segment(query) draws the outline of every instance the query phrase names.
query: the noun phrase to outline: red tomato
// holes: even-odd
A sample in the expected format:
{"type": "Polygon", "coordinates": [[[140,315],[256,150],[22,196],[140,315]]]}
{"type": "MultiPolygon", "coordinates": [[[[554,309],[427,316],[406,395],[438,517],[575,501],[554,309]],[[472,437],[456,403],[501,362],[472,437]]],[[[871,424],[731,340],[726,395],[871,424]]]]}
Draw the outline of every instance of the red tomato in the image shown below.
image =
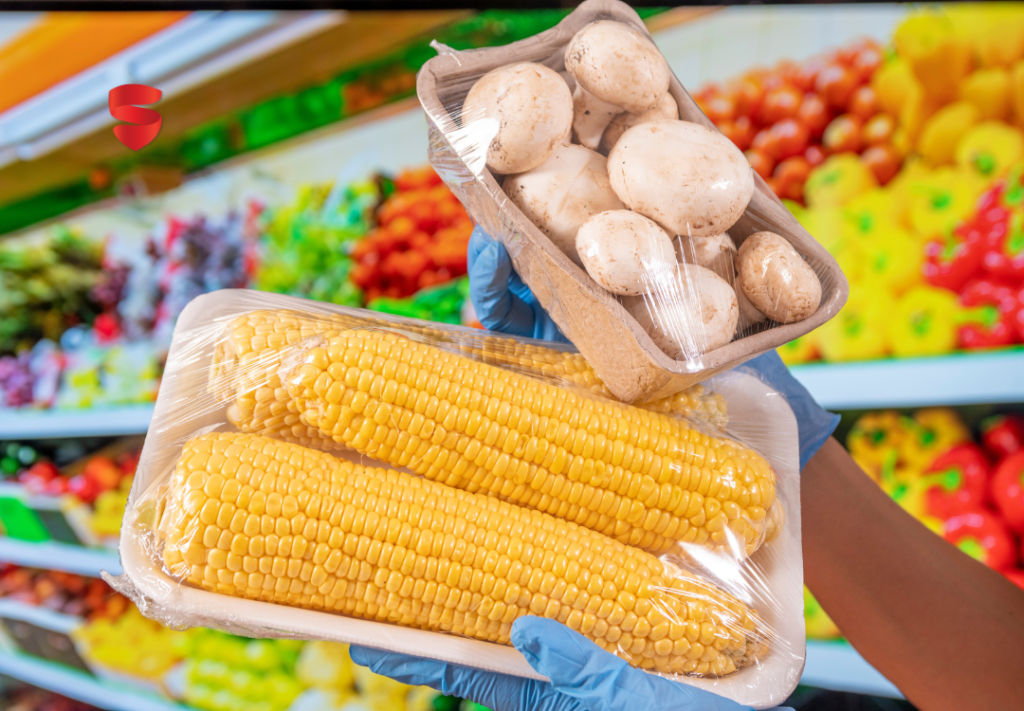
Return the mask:
{"type": "Polygon", "coordinates": [[[825,149],[830,153],[853,152],[859,151],[861,140],[861,120],[849,114],[844,114],[832,120],[824,132],[822,143],[825,149]]]}
{"type": "Polygon", "coordinates": [[[745,150],[750,147],[754,134],[753,126],[749,118],[745,116],[741,116],[734,121],[728,121],[724,122],[718,126],[719,130],[737,146],[741,150],[745,150]]]}
{"type": "Polygon", "coordinates": [[[795,119],[785,119],[774,124],[770,130],[775,140],[775,158],[784,159],[802,154],[808,146],[810,134],[806,126],[795,119]]]}
{"type": "Polygon", "coordinates": [[[796,117],[803,99],[803,93],[794,86],[784,85],[767,92],[757,116],[759,122],[763,125],[770,125],[784,119],[796,117]]]}
{"type": "Polygon", "coordinates": [[[897,150],[890,144],[882,144],[870,147],[861,155],[861,160],[870,168],[879,184],[884,185],[894,177],[901,167],[902,159],[897,150]]]}
{"type": "Polygon", "coordinates": [[[809,92],[814,90],[819,72],[829,63],[829,59],[824,56],[819,56],[808,59],[801,63],[799,70],[791,81],[796,86],[805,92],[809,92]]]}
{"type": "Polygon", "coordinates": [[[770,128],[765,128],[757,132],[754,137],[751,145],[752,149],[759,151],[773,160],[777,160],[777,141],[770,128]]]}
{"type": "Polygon", "coordinates": [[[799,78],[801,68],[799,64],[791,60],[784,59],[778,62],[774,70],[775,75],[779,77],[786,83],[796,86],[799,78]]]}
{"type": "Polygon", "coordinates": [[[775,164],[773,159],[761,151],[754,149],[745,151],[745,156],[752,169],[760,175],[763,179],[768,180],[771,176],[775,164]]]}
{"type": "Polygon", "coordinates": [[[879,108],[876,95],[873,89],[869,86],[861,86],[854,91],[850,100],[848,109],[850,113],[866,121],[878,113],[879,108]]]}
{"type": "Polygon", "coordinates": [[[730,120],[734,117],[736,108],[735,103],[731,97],[722,95],[718,95],[703,103],[698,102],[701,109],[710,120],[717,125],[721,122],[730,120]]]}
{"type": "Polygon", "coordinates": [[[810,163],[802,156],[794,156],[781,161],[776,167],[773,173],[780,197],[796,200],[803,200],[803,188],[811,168],[810,163]]]}
{"type": "Polygon", "coordinates": [[[812,136],[820,137],[830,121],[830,113],[824,101],[817,94],[807,93],[803,98],[798,111],[798,118],[809,130],[812,136]]]}
{"type": "Polygon", "coordinates": [[[747,75],[736,82],[732,88],[732,94],[735,106],[735,116],[740,117],[753,117],[759,108],[765,96],[765,90],[760,79],[751,75],[747,75]]]}
{"type": "Polygon", "coordinates": [[[807,160],[812,167],[815,167],[824,162],[825,154],[820,145],[810,145],[805,152],[804,155],[807,160]]]}
{"type": "Polygon", "coordinates": [[[896,123],[894,118],[887,114],[877,114],[866,122],[862,130],[862,138],[863,144],[870,146],[885,144],[890,142],[896,128],[896,123]]]}
{"type": "Polygon", "coordinates": [[[838,110],[845,109],[858,83],[856,75],[850,70],[840,64],[834,63],[825,66],[817,75],[815,82],[815,89],[829,106],[838,110]]]}
{"type": "Polygon", "coordinates": [[[716,84],[710,83],[705,85],[695,93],[692,96],[695,102],[701,103],[710,101],[714,97],[721,93],[721,88],[716,84]]]}

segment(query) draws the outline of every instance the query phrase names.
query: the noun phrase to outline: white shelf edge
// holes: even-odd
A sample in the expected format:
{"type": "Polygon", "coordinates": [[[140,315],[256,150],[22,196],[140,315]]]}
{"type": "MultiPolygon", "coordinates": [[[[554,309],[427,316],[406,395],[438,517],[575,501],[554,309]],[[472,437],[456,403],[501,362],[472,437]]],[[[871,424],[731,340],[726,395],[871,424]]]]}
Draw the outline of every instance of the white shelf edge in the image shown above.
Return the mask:
{"type": "Polygon", "coordinates": [[[41,606],[33,605],[6,598],[0,598],[0,617],[31,623],[41,628],[69,635],[74,630],[81,626],[84,622],[84,618],[54,611],[41,606]]]}
{"type": "Polygon", "coordinates": [[[844,641],[822,641],[808,640],[806,662],[800,684],[812,687],[891,698],[903,698],[901,692],[879,672],[872,667],[854,648],[844,641]]]}
{"type": "Polygon", "coordinates": [[[915,407],[939,405],[995,404],[1024,401],[1024,348],[981,353],[963,353],[931,358],[893,359],[847,363],[811,364],[793,366],[792,373],[810,392],[823,407],[834,409],[867,409],[889,407],[915,407]]]}
{"type": "Polygon", "coordinates": [[[0,673],[23,681],[27,683],[109,711],[190,711],[187,707],[146,693],[99,680],[83,672],[58,664],[26,655],[0,651],[0,673]]]}
{"type": "Polygon", "coordinates": [[[0,410],[0,440],[13,439],[56,438],[90,436],[110,436],[146,433],[153,415],[154,408],[153,404],[143,404],[76,410],[18,410],[10,409],[0,410]]]}
{"type": "Polygon", "coordinates": [[[116,551],[87,548],[54,542],[34,543],[0,536],[0,561],[24,566],[55,570],[98,578],[101,570],[117,576],[122,572],[120,561],[116,551]]]}

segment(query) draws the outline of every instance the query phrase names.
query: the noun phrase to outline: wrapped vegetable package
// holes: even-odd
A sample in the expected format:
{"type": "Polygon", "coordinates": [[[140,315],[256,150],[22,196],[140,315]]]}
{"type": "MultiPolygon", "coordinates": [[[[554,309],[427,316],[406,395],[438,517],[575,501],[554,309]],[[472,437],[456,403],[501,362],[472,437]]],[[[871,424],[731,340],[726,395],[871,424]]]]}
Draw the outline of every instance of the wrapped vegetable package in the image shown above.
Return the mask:
{"type": "Polygon", "coordinates": [[[635,12],[618,0],[588,0],[553,29],[505,47],[457,51],[438,45],[439,56],[428,61],[418,76],[418,94],[429,119],[431,164],[481,226],[506,246],[517,271],[568,339],[577,345],[611,393],[624,402],[641,402],[671,394],[811,331],[839,312],[849,288],[835,260],[797,222],[748,164],[742,152],[710,123],[674,76],[635,12]]]}
{"type": "Polygon", "coordinates": [[[207,626],[251,636],[334,640],[388,649],[521,676],[538,677],[509,641],[513,620],[533,614],[560,621],[635,666],[760,707],[776,706],[796,687],[804,659],[796,422],[783,397],[750,372],[733,371],[668,397],[637,406],[618,403],[580,354],[567,347],[264,293],[226,290],[195,299],[180,317],[121,533],[122,576],[112,580],[147,616],[174,627],[207,626]]]}

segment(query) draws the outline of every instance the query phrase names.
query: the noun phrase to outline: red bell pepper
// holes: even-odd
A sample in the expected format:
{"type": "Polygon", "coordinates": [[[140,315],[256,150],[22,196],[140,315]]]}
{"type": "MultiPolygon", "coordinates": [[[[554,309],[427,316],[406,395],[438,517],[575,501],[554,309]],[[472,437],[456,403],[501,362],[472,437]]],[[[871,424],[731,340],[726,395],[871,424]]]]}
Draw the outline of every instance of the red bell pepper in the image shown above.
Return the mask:
{"type": "Polygon", "coordinates": [[[1023,590],[1024,590],[1024,570],[1018,569],[1002,570],[1003,575],[1013,583],[1023,590]]]}
{"type": "Polygon", "coordinates": [[[942,238],[929,241],[925,246],[925,259],[922,269],[925,280],[933,286],[957,292],[970,280],[978,274],[982,265],[984,254],[983,234],[982,227],[974,222],[964,222],[955,227],[942,238]]]}
{"type": "Polygon", "coordinates": [[[924,477],[925,493],[925,513],[940,519],[945,519],[959,512],[982,506],[986,497],[990,472],[989,463],[983,451],[974,443],[964,443],[953,447],[944,454],[937,457],[927,470],[924,477]]]}
{"type": "Polygon", "coordinates": [[[1015,285],[1007,281],[995,278],[973,279],[965,285],[960,293],[960,303],[966,309],[958,318],[961,322],[958,332],[958,341],[961,348],[974,349],[997,347],[1014,343],[1017,338],[1015,318],[1020,307],[1015,290],[1015,285]]]}
{"type": "Polygon", "coordinates": [[[1024,450],[1005,457],[997,466],[991,484],[991,492],[992,498],[1008,526],[1018,533],[1024,534],[1024,450]]]}
{"type": "Polygon", "coordinates": [[[1018,307],[1014,317],[1015,326],[1017,331],[1017,336],[1019,341],[1024,342],[1024,286],[1017,292],[1016,298],[1018,307]]]}
{"type": "Polygon", "coordinates": [[[986,419],[980,424],[982,444],[987,453],[996,461],[1015,453],[1024,450],[1024,418],[1012,415],[998,415],[986,419]]]}
{"type": "Polygon", "coordinates": [[[998,208],[990,209],[987,214],[996,219],[988,223],[982,234],[983,240],[983,267],[988,273],[1016,280],[1024,279],[1024,210],[1019,206],[1011,211],[1007,211],[1005,219],[997,219],[998,208]]]}
{"type": "Polygon", "coordinates": [[[1017,564],[1018,553],[1013,537],[1003,522],[993,512],[979,508],[959,513],[943,522],[944,538],[972,557],[997,570],[1013,568],[1017,564]]]}

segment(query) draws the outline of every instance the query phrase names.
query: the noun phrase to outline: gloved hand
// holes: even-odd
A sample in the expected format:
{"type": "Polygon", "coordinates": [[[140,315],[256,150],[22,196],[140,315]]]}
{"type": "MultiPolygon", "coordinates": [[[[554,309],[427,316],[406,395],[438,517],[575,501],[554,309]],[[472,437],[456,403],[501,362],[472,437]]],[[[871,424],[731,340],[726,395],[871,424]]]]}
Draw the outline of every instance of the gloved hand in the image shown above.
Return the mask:
{"type": "MultiPolygon", "coordinates": [[[[470,241],[468,257],[470,284],[470,295],[478,320],[488,329],[513,335],[568,342],[513,269],[510,258],[502,244],[492,239],[478,227],[474,231],[470,241]]],[[[775,351],[770,351],[740,366],[753,369],[786,398],[798,421],[800,445],[800,468],[804,467],[809,459],[820,449],[839,423],[839,416],[824,410],[792,375],[775,351]]]]}
{"type": "Polygon", "coordinates": [[[479,322],[487,329],[512,335],[550,341],[568,342],[550,317],[542,308],[530,290],[515,272],[510,257],[502,244],[488,235],[477,226],[472,233],[468,248],[468,271],[471,286],[470,297],[479,322]]]}
{"type": "Polygon", "coordinates": [[[551,682],[543,682],[473,669],[439,661],[358,647],[350,648],[352,660],[374,671],[411,685],[426,685],[447,695],[470,699],[494,711],[741,711],[748,708],[718,695],[684,684],[673,682],[634,668],[557,621],[528,616],[514,621],[511,635],[513,643],[537,672],[549,678],[551,682]]]}

